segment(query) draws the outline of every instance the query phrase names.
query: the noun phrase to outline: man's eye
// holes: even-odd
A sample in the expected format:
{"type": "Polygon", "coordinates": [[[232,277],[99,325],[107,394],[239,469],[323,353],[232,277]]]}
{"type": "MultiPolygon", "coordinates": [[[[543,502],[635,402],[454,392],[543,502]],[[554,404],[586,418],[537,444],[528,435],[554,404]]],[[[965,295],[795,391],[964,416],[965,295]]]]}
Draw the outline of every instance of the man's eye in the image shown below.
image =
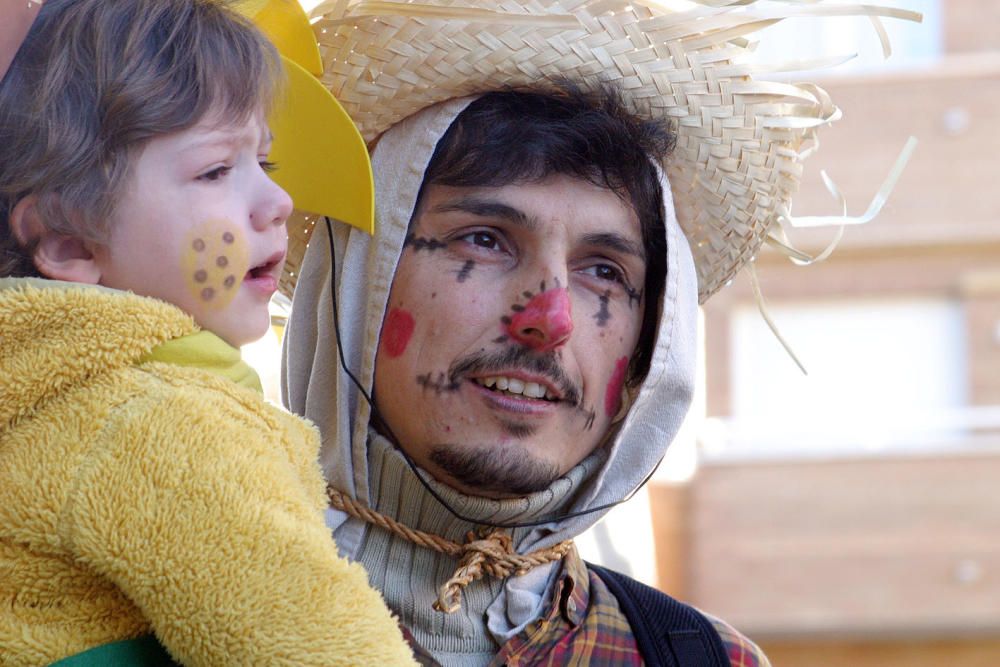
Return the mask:
{"type": "Polygon", "coordinates": [[[213,182],[217,181],[226,175],[231,171],[231,168],[226,166],[221,166],[198,176],[198,180],[213,182]]]}
{"type": "Polygon", "coordinates": [[[266,173],[273,173],[278,167],[278,163],[270,161],[263,159],[259,160],[259,164],[262,170],[266,173]]]}
{"type": "Polygon", "coordinates": [[[603,280],[621,283],[625,283],[623,272],[615,266],[608,264],[597,264],[587,269],[596,277],[603,280]]]}
{"type": "Polygon", "coordinates": [[[500,243],[496,236],[488,232],[479,231],[468,234],[459,239],[485,249],[495,250],[500,248],[500,243]]]}

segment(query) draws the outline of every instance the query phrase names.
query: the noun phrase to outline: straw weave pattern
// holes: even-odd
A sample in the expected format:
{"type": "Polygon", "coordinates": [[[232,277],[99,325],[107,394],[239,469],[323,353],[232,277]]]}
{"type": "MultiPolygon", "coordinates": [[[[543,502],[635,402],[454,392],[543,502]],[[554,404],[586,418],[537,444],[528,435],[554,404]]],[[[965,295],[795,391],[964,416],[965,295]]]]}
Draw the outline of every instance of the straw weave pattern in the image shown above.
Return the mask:
{"type": "MultiPolygon", "coordinates": [[[[840,112],[823,90],[815,85],[755,80],[747,57],[754,46],[746,37],[788,16],[883,16],[920,20],[914,12],[873,5],[831,3],[824,0],[689,0],[690,9],[671,11],[653,0],[452,0],[400,1],[326,0],[312,10],[312,19],[325,70],[321,78],[354,120],[369,143],[392,125],[427,106],[453,98],[510,87],[541,86],[555,78],[617,82],[639,115],[670,118],[678,137],[676,149],[663,166],[669,178],[678,218],[692,249],[698,273],[700,303],[727,284],[790,215],[791,200],[799,185],[804,157],[816,149],[816,128],[839,118],[840,112]]],[[[289,263],[280,289],[289,296],[314,220],[298,214],[290,222],[289,263]]],[[[772,73],[783,70],[779,64],[767,67],[772,73]]]]}
{"type": "Polygon", "coordinates": [[[619,83],[641,115],[671,118],[678,135],[677,148],[665,167],[672,186],[677,213],[696,258],[701,302],[725,284],[751,259],[797,189],[801,172],[800,150],[812,137],[816,126],[835,117],[836,109],[816,87],[752,81],[743,34],[762,26],[759,17],[725,7],[703,7],[675,14],[650,3],[621,0],[532,0],[472,1],[435,0],[419,3],[334,1],[317,6],[315,27],[325,67],[324,82],[345,107],[369,142],[401,119],[435,102],[508,86],[536,85],[554,77],[598,78],[619,83]]]}

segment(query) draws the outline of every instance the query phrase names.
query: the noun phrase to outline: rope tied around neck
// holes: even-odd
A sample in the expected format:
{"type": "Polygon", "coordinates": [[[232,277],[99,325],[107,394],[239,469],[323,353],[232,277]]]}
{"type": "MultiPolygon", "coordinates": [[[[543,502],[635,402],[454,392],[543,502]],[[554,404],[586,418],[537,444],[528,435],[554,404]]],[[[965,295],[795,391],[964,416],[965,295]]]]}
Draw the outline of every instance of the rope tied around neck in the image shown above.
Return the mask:
{"type": "Polygon", "coordinates": [[[450,614],[461,609],[461,590],[485,574],[498,579],[522,575],[539,565],[561,560],[572,546],[572,540],[567,540],[553,546],[525,554],[514,552],[512,536],[501,529],[483,530],[478,536],[474,530],[467,533],[465,542],[460,544],[432,534],[410,528],[397,521],[361,504],[338,490],[328,486],[327,493],[332,507],[358,519],[385,529],[414,544],[431,549],[459,560],[458,567],[452,576],[439,590],[438,598],[432,606],[435,610],[450,614]]]}

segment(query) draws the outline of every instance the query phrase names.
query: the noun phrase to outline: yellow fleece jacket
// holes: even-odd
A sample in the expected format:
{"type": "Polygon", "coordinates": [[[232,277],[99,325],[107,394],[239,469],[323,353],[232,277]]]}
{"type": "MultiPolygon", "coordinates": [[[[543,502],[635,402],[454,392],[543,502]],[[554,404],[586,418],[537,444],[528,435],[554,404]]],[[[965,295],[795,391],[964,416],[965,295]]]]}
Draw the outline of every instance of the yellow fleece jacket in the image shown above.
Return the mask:
{"type": "Polygon", "coordinates": [[[102,644],[153,632],[178,662],[189,665],[377,665],[415,664],[397,625],[360,566],[340,558],[321,515],[327,504],[317,458],[319,439],[310,424],[266,403],[258,393],[205,370],[141,359],[163,342],[198,331],[190,317],[169,304],[117,291],[40,280],[2,279],[0,283],[0,665],[42,665],[102,644]]]}

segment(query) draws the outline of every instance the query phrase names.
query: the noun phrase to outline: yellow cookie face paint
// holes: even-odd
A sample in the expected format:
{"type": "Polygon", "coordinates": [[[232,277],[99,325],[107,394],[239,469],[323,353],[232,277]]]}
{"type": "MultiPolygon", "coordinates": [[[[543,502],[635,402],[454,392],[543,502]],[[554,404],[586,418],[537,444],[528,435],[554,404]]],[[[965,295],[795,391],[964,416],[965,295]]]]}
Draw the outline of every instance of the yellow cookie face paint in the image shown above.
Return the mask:
{"type": "Polygon", "coordinates": [[[238,292],[239,285],[249,269],[248,247],[242,233],[235,225],[227,221],[216,220],[204,223],[192,229],[185,240],[185,248],[182,258],[182,268],[188,288],[199,301],[211,308],[223,308],[229,304],[238,292]]]}

